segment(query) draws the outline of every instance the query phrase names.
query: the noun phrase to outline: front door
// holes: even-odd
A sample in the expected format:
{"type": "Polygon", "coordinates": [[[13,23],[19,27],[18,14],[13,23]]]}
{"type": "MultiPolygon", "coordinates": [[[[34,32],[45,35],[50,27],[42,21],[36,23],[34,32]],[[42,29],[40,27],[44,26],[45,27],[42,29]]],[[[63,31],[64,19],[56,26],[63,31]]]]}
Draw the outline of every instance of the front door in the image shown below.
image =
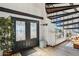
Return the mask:
{"type": "Polygon", "coordinates": [[[31,20],[25,19],[20,18],[12,17],[12,21],[13,19],[15,21],[14,25],[15,23],[15,27],[14,31],[15,29],[15,34],[16,38],[14,42],[15,44],[15,50],[26,49],[34,47],[39,45],[39,22],[35,20],[31,20]]]}

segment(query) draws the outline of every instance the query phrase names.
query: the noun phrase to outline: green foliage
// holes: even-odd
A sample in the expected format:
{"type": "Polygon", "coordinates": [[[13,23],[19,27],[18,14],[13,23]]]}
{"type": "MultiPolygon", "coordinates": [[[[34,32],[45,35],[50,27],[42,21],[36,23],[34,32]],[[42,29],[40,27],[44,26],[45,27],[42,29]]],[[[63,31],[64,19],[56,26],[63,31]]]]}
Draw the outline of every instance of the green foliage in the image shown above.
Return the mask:
{"type": "Polygon", "coordinates": [[[70,32],[66,34],[66,37],[71,37],[72,34],[70,32]]]}
{"type": "Polygon", "coordinates": [[[11,49],[13,45],[13,37],[14,33],[13,28],[14,23],[13,22],[11,19],[11,17],[6,18],[8,19],[2,18],[0,18],[0,46],[2,50],[11,50],[11,49]]]}

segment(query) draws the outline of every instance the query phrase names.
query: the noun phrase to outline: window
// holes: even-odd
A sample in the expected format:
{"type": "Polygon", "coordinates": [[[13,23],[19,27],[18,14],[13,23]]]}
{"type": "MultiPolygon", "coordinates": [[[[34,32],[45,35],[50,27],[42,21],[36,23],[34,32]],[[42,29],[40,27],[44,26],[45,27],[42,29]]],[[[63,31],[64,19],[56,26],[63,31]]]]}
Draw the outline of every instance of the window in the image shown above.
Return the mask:
{"type": "Polygon", "coordinates": [[[36,38],[37,38],[37,24],[35,23],[30,23],[30,28],[31,26],[30,30],[32,31],[30,31],[31,39],[36,38]]]}

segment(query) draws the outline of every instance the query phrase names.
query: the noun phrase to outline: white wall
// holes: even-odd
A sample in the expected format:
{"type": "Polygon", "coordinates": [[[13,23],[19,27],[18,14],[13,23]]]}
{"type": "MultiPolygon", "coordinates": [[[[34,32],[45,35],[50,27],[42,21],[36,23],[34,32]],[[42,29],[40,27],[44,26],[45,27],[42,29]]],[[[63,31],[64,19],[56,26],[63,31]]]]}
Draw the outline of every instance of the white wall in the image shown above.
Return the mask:
{"type": "Polygon", "coordinates": [[[51,23],[51,20],[48,24],[48,37],[49,35],[48,40],[48,45],[52,46],[55,45],[55,28],[54,24],[51,23]]]}
{"type": "MultiPolygon", "coordinates": [[[[51,19],[48,23],[48,27],[47,28],[48,30],[46,35],[48,36],[46,38],[48,39],[46,40],[48,44],[48,45],[53,46],[58,44],[66,40],[66,32],[64,32],[64,37],[57,39],[56,38],[56,34],[57,34],[55,29],[56,27],[56,25],[52,23],[51,24],[51,19]],[[47,34],[48,34],[49,35],[47,35],[47,34]]],[[[63,28],[62,27],[62,29],[63,29],[63,28]]]]}
{"type": "Polygon", "coordinates": [[[8,8],[19,11],[28,13],[40,16],[44,16],[44,4],[42,3],[0,3],[0,7],[4,7],[8,8]]]}

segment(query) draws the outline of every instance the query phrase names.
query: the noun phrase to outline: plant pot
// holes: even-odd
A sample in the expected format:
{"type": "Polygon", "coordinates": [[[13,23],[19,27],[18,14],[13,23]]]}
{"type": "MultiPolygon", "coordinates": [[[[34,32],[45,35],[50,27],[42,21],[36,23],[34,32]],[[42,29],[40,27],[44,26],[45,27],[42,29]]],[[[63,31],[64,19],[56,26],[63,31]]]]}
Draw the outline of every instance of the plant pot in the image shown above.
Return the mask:
{"type": "Polygon", "coordinates": [[[79,49],[79,45],[75,44],[73,44],[74,48],[79,49]]]}
{"type": "Polygon", "coordinates": [[[41,40],[40,43],[40,48],[45,48],[46,46],[46,42],[43,40],[41,40]]]}
{"type": "Polygon", "coordinates": [[[3,56],[3,50],[0,51],[0,56],[3,56]]]}
{"type": "Polygon", "coordinates": [[[3,52],[3,56],[10,56],[14,53],[13,52],[8,50],[4,50],[3,52]]]}

